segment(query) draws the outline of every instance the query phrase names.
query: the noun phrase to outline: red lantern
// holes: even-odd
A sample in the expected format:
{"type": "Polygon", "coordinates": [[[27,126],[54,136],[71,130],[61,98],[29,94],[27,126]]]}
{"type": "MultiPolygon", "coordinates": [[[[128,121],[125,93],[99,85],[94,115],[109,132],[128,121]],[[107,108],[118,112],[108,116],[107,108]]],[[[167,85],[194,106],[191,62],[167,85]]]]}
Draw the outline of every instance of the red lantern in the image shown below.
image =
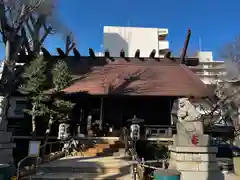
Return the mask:
{"type": "Polygon", "coordinates": [[[199,143],[198,140],[198,136],[197,135],[193,135],[192,138],[192,144],[197,145],[199,143]]]}

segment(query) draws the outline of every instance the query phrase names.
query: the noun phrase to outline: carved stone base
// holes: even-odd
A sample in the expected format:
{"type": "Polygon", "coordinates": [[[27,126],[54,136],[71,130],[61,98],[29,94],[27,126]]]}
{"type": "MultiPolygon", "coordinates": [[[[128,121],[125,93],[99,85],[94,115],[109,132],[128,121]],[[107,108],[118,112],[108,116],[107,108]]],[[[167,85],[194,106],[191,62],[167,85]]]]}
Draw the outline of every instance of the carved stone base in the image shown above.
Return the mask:
{"type": "Polygon", "coordinates": [[[15,148],[15,143],[12,142],[12,132],[7,132],[7,128],[8,122],[7,120],[3,118],[3,116],[5,112],[6,103],[6,99],[4,96],[0,96],[0,164],[13,165],[13,148],[15,148]]]}
{"type": "Polygon", "coordinates": [[[15,148],[15,143],[12,143],[11,141],[12,133],[10,132],[0,131],[0,164],[12,164],[13,162],[13,148],[15,148]]]}
{"type": "Polygon", "coordinates": [[[216,159],[217,148],[215,147],[200,147],[194,146],[196,147],[182,146],[171,146],[169,147],[170,153],[170,157],[169,168],[171,169],[175,169],[181,172],[181,180],[216,180],[223,180],[222,175],[218,166],[216,159]]]}
{"type": "MultiPolygon", "coordinates": [[[[196,147],[196,145],[192,144],[192,139],[191,135],[187,134],[183,134],[185,135],[175,135],[173,136],[174,142],[175,145],[178,146],[185,146],[196,147]]],[[[205,135],[203,134],[201,135],[197,135],[198,137],[198,146],[205,147],[210,145],[210,143],[211,139],[210,139],[209,135],[205,135]]]]}

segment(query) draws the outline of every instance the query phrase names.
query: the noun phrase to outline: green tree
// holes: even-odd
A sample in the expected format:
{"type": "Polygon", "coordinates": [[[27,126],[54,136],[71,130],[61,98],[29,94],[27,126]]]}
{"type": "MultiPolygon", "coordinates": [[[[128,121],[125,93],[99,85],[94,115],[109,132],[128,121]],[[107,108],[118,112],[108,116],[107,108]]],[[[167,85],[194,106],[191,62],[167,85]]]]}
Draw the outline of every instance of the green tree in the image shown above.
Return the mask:
{"type": "MultiPolygon", "coordinates": [[[[49,106],[49,111],[48,109],[49,115],[48,127],[46,130],[44,143],[47,143],[48,139],[48,137],[51,131],[51,127],[54,122],[60,122],[60,123],[69,121],[70,120],[69,116],[72,110],[72,109],[75,104],[70,101],[65,100],[59,96],[55,96],[53,99],[53,103],[49,106]]],[[[70,84],[71,80],[71,76],[69,70],[68,72],[68,67],[66,63],[62,60],[57,62],[52,71],[53,92],[53,94],[57,94],[59,93],[70,84]]]]}
{"type": "Polygon", "coordinates": [[[24,111],[31,116],[32,122],[32,136],[34,140],[36,137],[36,117],[46,115],[48,112],[48,108],[45,104],[45,102],[47,102],[49,98],[44,92],[46,88],[47,77],[46,72],[46,60],[45,62],[43,56],[38,56],[30,62],[29,66],[26,66],[25,70],[22,76],[24,81],[24,82],[20,87],[19,89],[21,93],[27,96],[28,102],[30,102],[31,106],[29,109],[25,109],[24,111]]]}
{"type": "Polygon", "coordinates": [[[62,61],[58,61],[55,66],[53,70],[52,69],[53,81],[54,91],[58,92],[62,90],[68,86],[70,84],[71,80],[72,79],[69,71],[66,62],[65,62],[61,60],[62,61]]]}
{"type": "MultiPolygon", "coordinates": [[[[58,62],[57,62],[53,70],[52,69],[53,81],[54,92],[58,93],[62,90],[70,85],[72,79],[69,70],[68,72],[68,67],[66,63],[64,61],[60,61],[58,62]]],[[[69,116],[71,112],[73,107],[75,104],[70,101],[64,99],[59,97],[56,97],[54,100],[53,105],[52,103],[53,107],[51,109],[51,116],[55,117],[57,121],[62,122],[66,122],[70,120],[69,116]]]]}
{"type": "Polygon", "coordinates": [[[3,121],[7,121],[7,113],[10,106],[9,99],[10,101],[11,94],[15,89],[16,80],[18,79],[17,74],[16,61],[17,63],[20,57],[21,61],[23,59],[21,55],[26,54],[30,57],[36,53],[40,55],[41,48],[47,38],[56,33],[61,34],[66,42],[66,46],[65,55],[67,55],[75,45],[73,41],[73,36],[71,32],[64,25],[59,17],[57,11],[58,5],[59,0],[0,0],[0,37],[3,43],[5,52],[4,65],[4,71],[3,73],[8,75],[3,76],[2,85],[5,97],[6,97],[6,102],[3,108],[4,108],[3,121]]]}

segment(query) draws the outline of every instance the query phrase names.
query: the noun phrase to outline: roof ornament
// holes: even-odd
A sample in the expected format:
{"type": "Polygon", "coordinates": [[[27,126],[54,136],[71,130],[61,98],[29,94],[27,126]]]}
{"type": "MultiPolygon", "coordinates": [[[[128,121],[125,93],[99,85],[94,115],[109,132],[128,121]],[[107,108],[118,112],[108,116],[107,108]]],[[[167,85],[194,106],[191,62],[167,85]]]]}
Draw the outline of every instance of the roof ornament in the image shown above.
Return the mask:
{"type": "Polygon", "coordinates": [[[66,56],[64,52],[61,48],[56,48],[57,51],[60,57],[65,57],[66,56]]]}
{"type": "Polygon", "coordinates": [[[138,58],[139,60],[140,56],[140,49],[137,49],[135,53],[135,58],[138,58]]]}
{"type": "Polygon", "coordinates": [[[168,49],[164,55],[164,59],[165,58],[173,60],[171,57],[171,51],[169,50],[168,49]]]}
{"type": "Polygon", "coordinates": [[[156,54],[156,50],[154,49],[153,49],[149,56],[149,58],[150,58],[154,59],[156,54]]]}
{"type": "Polygon", "coordinates": [[[110,53],[108,49],[106,49],[104,53],[105,58],[110,58],[110,53]]]}
{"type": "Polygon", "coordinates": [[[51,56],[51,55],[47,49],[43,47],[41,47],[41,51],[42,51],[44,57],[51,56]]]}
{"type": "Polygon", "coordinates": [[[89,53],[90,57],[95,58],[96,57],[93,49],[91,48],[89,48],[89,53]]]}
{"type": "Polygon", "coordinates": [[[191,34],[191,29],[188,29],[188,31],[185,41],[183,51],[181,53],[180,59],[182,64],[185,64],[185,58],[187,50],[188,47],[191,34]]]}
{"type": "Polygon", "coordinates": [[[121,49],[120,53],[120,57],[123,58],[125,58],[125,53],[124,49],[121,49]]]}
{"type": "Polygon", "coordinates": [[[77,50],[78,49],[74,47],[73,49],[73,53],[75,57],[80,58],[81,56],[80,52],[77,50]]]}

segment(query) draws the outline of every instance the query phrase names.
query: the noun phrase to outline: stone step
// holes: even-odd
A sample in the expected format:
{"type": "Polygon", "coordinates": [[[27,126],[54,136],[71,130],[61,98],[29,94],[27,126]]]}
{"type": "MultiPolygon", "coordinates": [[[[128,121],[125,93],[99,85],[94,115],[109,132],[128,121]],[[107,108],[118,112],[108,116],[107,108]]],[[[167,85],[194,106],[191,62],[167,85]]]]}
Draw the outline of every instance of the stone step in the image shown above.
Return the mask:
{"type": "Polygon", "coordinates": [[[102,149],[107,148],[111,147],[110,146],[110,144],[96,144],[95,147],[102,148],[102,149]]]}
{"type": "Polygon", "coordinates": [[[76,156],[80,156],[89,157],[93,157],[97,156],[97,153],[83,152],[78,152],[74,155],[76,156]]]}
{"type": "MultiPolygon", "coordinates": [[[[55,173],[59,172],[70,173],[97,173],[101,174],[108,173],[120,173],[120,165],[118,164],[114,164],[116,165],[105,167],[107,166],[102,165],[96,166],[91,166],[84,165],[86,166],[73,167],[69,166],[63,167],[65,166],[59,167],[50,167],[52,166],[39,167],[38,170],[39,173],[55,173]]],[[[125,169],[128,168],[130,168],[130,164],[127,168],[126,166],[125,169]]],[[[87,162],[86,163],[87,165],[87,162]]]]}
{"type": "Polygon", "coordinates": [[[109,173],[100,175],[96,173],[46,173],[48,174],[37,175],[21,178],[24,180],[132,180],[131,175],[122,173],[109,173]]]}
{"type": "Polygon", "coordinates": [[[100,152],[95,155],[99,157],[108,156],[113,156],[114,153],[117,152],[117,149],[114,149],[110,148],[108,149],[104,149],[103,152],[100,152]]]}
{"type": "Polygon", "coordinates": [[[76,156],[90,156],[92,157],[97,156],[101,157],[106,156],[111,156],[116,152],[120,150],[118,149],[124,149],[124,151],[125,151],[123,143],[119,141],[116,141],[112,143],[101,143],[97,144],[93,147],[91,147],[85,151],[81,152],[76,152],[71,155],[76,156]]]}
{"type": "Polygon", "coordinates": [[[124,143],[123,143],[120,141],[116,141],[115,143],[111,144],[110,145],[111,148],[115,148],[113,147],[118,148],[124,148],[125,147],[124,143]]]}
{"type": "Polygon", "coordinates": [[[105,169],[104,168],[99,166],[100,167],[93,167],[89,166],[88,168],[88,166],[84,167],[80,166],[81,167],[77,167],[65,166],[67,167],[62,166],[58,167],[49,166],[45,166],[43,167],[39,167],[38,169],[38,173],[55,173],[59,172],[70,173],[100,173],[100,174],[104,173],[105,169]]]}
{"type": "MultiPolygon", "coordinates": [[[[131,169],[131,164],[128,162],[119,158],[109,157],[102,157],[104,158],[96,157],[85,157],[79,156],[81,157],[70,157],[64,158],[51,162],[47,164],[43,164],[38,167],[36,175],[31,175],[32,179],[38,180],[39,179],[53,179],[51,180],[57,179],[61,180],[80,179],[88,180],[101,179],[119,179],[123,180],[123,175],[129,176],[131,169]]],[[[30,179],[30,175],[28,175],[28,178],[23,179],[30,179]]],[[[131,179],[125,179],[130,180],[131,179]]]]}
{"type": "Polygon", "coordinates": [[[85,152],[93,153],[97,153],[99,149],[97,148],[90,148],[85,152]]]}
{"type": "Polygon", "coordinates": [[[125,151],[124,153],[118,152],[114,152],[113,155],[115,157],[125,157],[126,155],[125,151]]]}

